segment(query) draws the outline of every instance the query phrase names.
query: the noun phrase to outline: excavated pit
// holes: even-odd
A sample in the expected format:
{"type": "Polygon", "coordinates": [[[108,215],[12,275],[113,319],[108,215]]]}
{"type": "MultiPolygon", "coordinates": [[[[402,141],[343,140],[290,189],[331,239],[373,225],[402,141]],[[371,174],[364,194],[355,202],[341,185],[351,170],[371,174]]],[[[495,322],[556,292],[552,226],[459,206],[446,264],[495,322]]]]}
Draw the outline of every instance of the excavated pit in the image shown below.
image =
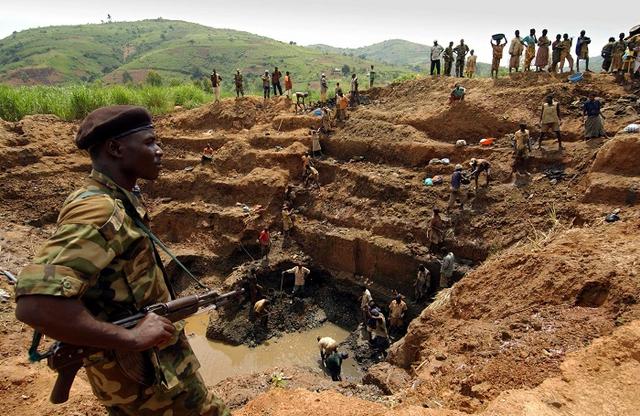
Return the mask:
{"type": "Polygon", "coordinates": [[[207,329],[207,338],[235,345],[245,344],[250,345],[260,344],[267,340],[287,333],[303,331],[317,327],[328,321],[348,331],[356,330],[358,324],[359,310],[356,285],[337,281],[325,270],[313,268],[306,282],[304,297],[294,298],[290,295],[293,288],[293,276],[289,273],[282,279],[281,271],[286,270],[294,266],[293,262],[283,262],[268,270],[258,269],[258,283],[263,289],[261,295],[272,301],[267,327],[263,327],[260,322],[248,320],[250,304],[247,298],[244,302],[227,306],[212,318],[207,329]]]}
{"type": "MultiPolygon", "coordinates": [[[[225,101],[190,111],[182,111],[154,120],[164,152],[164,169],[157,181],[140,183],[156,234],[170,246],[180,260],[210,287],[225,291],[237,286],[249,267],[259,266],[258,279],[276,305],[265,330],[249,320],[247,300],[189,320],[187,331],[203,366],[203,376],[211,384],[232,386],[224,401],[242,404],[268,388],[273,368],[297,375],[289,366],[309,367],[321,373],[315,337],[332,335],[350,355],[347,382],[368,384],[418,407],[442,407],[470,413],[485,410],[492,400],[511,388],[532,389],[558,374],[566,355],[638,317],[638,289],[634,279],[616,271],[637,269],[637,251],[626,251],[635,234],[633,226],[602,224],[602,217],[620,204],[636,204],[638,134],[618,134],[614,139],[582,141],[578,99],[590,89],[552,80],[529,82],[518,75],[489,84],[488,80],[465,80],[470,100],[455,110],[444,104],[450,87],[444,80],[422,80],[380,89],[372,104],[350,112],[350,119],[321,141],[325,158],[315,161],[320,174],[320,189],[303,189],[300,158],[312,144],[308,129],[318,120],[293,116],[283,99],[263,105],[260,100],[225,101]],[[358,325],[360,284],[366,278],[385,315],[394,289],[406,295],[412,321],[407,335],[391,346],[389,363],[376,363],[358,325]],[[548,92],[556,92],[565,113],[566,152],[556,152],[556,143],[548,138],[542,151],[532,151],[524,186],[516,186],[511,175],[512,152],[509,137],[521,119],[533,126],[539,117],[538,106],[548,92]],[[449,192],[447,181],[456,162],[467,166],[472,157],[488,159],[492,165],[492,186],[469,191],[467,210],[444,214],[449,233],[444,245],[432,246],[427,235],[432,206],[445,211],[449,192]],[[451,285],[426,311],[431,298],[419,303],[412,298],[417,265],[425,264],[431,273],[430,297],[436,294],[442,254],[453,250],[457,263],[451,285]],[[284,297],[280,293],[280,272],[290,267],[301,258],[312,271],[305,299],[291,300],[292,276],[284,278],[284,297]],[[295,225],[291,240],[283,245],[281,209],[287,184],[295,186],[295,225]],[[270,265],[260,264],[256,238],[264,226],[271,227],[274,244],[270,265]],[[199,153],[208,142],[214,149],[213,164],[201,166],[199,153]],[[564,168],[565,179],[551,182],[543,173],[550,168],[564,168]],[[444,176],[444,185],[424,187],[424,177],[444,176]],[[487,149],[476,144],[482,136],[498,137],[495,145],[487,149]],[[450,158],[450,164],[428,164],[433,158],[450,158]],[[468,139],[469,145],[458,149],[454,144],[458,138],[468,139]],[[430,105],[442,99],[442,108],[430,105]],[[248,388],[244,397],[235,391],[248,388]],[[415,91],[415,101],[405,98],[415,91]]],[[[72,146],[76,125],[42,116],[25,118],[21,123],[0,123],[0,142],[4,157],[0,163],[1,197],[5,206],[0,221],[44,234],[51,231],[60,204],[90,170],[87,157],[72,146]]],[[[194,293],[193,285],[172,260],[162,255],[178,292],[194,293]]],[[[617,106],[606,106],[607,130],[615,133],[638,115],[620,115],[617,106]]],[[[613,85],[607,94],[598,79],[594,88],[614,102],[622,93],[613,85]]],[[[315,391],[329,379],[324,375],[303,387],[315,391]]],[[[623,207],[622,221],[634,221],[634,213],[623,207]]],[[[350,397],[342,383],[328,385],[350,397]]],[[[9,338],[24,343],[18,330],[9,338]]],[[[382,393],[378,390],[367,400],[378,400],[382,393]]],[[[26,264],[25,254],[14,264],[26,264]]]]}

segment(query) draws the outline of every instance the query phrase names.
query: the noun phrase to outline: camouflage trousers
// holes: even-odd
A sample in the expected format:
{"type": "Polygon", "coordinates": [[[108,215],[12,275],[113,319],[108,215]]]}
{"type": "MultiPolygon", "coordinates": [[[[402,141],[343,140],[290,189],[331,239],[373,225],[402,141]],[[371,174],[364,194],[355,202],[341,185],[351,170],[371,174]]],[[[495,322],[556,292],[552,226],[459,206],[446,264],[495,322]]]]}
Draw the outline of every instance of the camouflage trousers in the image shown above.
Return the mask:
{"type": "Polygon", "coordinates": [[[215,397],[207,388],[201,376],[196,372],[181,381],[181,387],[167,391],[158,386],[145,386],[128,379],[115,364],[109,374],[103,374],[104,366],[101,372],[93,373],[90,367],[86,367],[88,377],[95,395],[105,407],[110,416],[230,416],[230,412],[219,398],[215,397]]]}

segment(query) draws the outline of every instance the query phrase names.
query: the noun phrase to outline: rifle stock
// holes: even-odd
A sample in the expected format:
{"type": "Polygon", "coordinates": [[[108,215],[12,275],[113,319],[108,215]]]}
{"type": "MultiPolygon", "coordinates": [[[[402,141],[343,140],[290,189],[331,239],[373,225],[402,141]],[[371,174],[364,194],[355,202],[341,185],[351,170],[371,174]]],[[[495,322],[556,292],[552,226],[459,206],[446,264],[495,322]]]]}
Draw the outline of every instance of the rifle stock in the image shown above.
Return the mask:
{"type": "MultiPolygon", "coordinates": [[[[68,400],[70,389],[77,373],[82,366],[84,359],[103,350],[99,348],[78,346],[56,341],[42,357],[46,357],[48,366],[59,374],[50,397],[50,401],[55,404],[61,404],[68,400]]],[[[180,298],[164,303],[155,304],[145,308],[141,312],[120,320],[113,322],[113,324],[128,328],[132,328],[149,313],[153,312],[174,322],[179,321],[197,313],[200,308],[212,305],[216,306],[225,303],[230,299],[244,293],[244,289],[239,289],[220,295],[215,292],[210,292],[200,295],[193,295],[180,298]]]]}

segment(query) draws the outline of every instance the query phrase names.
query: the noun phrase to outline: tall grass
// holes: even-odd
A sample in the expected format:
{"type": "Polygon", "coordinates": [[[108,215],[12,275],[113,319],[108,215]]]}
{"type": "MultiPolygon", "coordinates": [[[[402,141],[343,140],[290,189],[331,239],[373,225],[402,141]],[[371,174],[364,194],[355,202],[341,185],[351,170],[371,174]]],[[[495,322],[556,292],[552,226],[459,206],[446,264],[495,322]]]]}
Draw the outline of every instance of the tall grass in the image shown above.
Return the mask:
{"type": "Polygon", "coordinates": [[[125,86],[121,85],[111,86],[87,85],[53,86],[32,86],[14,87],[6,85],[0,85],[0,118],[9,121],[17,121],[27,115],[34,114],[53,114],[65,120],[75,120],[83,118],[92,111],[102,106],[120,104],[141,105],[146,107],[154,114],[162,114],[170,111],[177,105],[187,108],[193,108],[212,100],[212,95],[192,84],[175,86],[125,86]]]}

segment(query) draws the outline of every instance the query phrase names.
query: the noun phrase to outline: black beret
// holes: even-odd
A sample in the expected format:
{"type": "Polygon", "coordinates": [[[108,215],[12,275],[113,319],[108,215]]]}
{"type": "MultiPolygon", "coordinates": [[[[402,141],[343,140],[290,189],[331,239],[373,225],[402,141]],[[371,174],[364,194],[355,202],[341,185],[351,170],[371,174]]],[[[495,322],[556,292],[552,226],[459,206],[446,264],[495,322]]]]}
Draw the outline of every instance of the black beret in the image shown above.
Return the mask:
{"type": "Polygon", "coordinates": [[[119,138],[146,129],[152,129],[152,117],[148,110],[142,107],[127,105],[115,105],[113,106],[103,107],[93,111],[85,118],[81,124],[75,140],[76,144],[79,149],[87,149],[96,144],[105,140],[119,138]]]}

